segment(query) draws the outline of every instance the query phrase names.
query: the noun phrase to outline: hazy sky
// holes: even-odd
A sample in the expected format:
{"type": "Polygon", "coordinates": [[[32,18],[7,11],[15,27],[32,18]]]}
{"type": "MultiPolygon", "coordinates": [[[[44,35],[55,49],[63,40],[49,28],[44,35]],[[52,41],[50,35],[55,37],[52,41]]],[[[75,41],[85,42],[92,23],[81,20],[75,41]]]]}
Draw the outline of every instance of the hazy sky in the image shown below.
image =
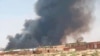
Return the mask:
{"type": "MultiPolygon", "coordinates": [[[[16,33],[20,32],[23,27],[23,26],[25,19],[35,19],[36,17],[34,9],[34,5],[36,1],[37,0],[0,0],[0,47],[5,47],[8,41],[6,37],[8,36],[6,35],[13,35],[13,37],[16,33]]],[[[84,36],[87,36],[85,37],[85,41],[99,41],[100,39],[100,10],[99,12],[100,8],[99,6],[100,4],[99,5],[100,1],[99,3],[100,0],[98,0],[98,2],[96,4],[95,16],[94,14],[95,17],[95,21],[93,25],[92,24],[92,28],[91,32],[84,36]]]]}
{"type": "Polygon", "coordinates": [[[33,7],[35,3],[36,0],[0,0],[0,47],[5,47],[8,41],[6,37],[8,36],[6,35],[14,35],[18,32],[20,32],[23,26],[25,19],[35,19],[33,18],[37,16],[35,15],[34,11],[34,7],[33,7]]]}

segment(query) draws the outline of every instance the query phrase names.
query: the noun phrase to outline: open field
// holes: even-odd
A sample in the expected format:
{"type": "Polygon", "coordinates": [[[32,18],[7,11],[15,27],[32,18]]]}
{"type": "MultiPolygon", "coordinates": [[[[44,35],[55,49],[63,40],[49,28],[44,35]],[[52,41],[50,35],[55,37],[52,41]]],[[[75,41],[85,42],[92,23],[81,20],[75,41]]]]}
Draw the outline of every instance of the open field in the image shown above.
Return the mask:
{"type": "Polygon", "coordinates": [[[75,51],[75,49],[71,49],[68,51],[60,51],[56,52],[52,53],[54,52],[49,53],[45,53],[37,54],[33,54],[32,52],[28,52],[18,53],[12,53],[6,54],[8,53],[4,54],[2,53],[0,56],[100,56],[100,49],[94,49],[88,50],[90,49],[81,51],[75,51]]]}

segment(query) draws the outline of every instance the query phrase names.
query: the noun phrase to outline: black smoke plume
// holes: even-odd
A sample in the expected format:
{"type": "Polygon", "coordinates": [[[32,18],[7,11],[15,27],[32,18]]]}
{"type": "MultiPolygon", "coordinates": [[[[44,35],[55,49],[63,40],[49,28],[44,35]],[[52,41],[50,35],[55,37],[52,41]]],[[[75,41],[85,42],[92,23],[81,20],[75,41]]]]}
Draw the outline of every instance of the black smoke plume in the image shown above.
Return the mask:
{"type": "Polygon", "coordinates": [[[6,49],[10,49],[27,48],[32,48],[40,46],[51,45],[55,45],[62,44],[61,40],[67,36],[72,35],[76,36],[84,33],[89,31],[90,29],[90,25],[92,21],[92,17],[93,5],[92,0],[91,1],[89,0],[38,0],[37,4],[36,5],[36,12],[40,17],[40,19],[36,20],[27,20],[24,26],[25,26],[24,31],[23,29],[23,33],[19,34],[16,34],[16,36],[14,38],[10,36],[9,40],[10,40],[7,47],[6,48],[6,49]]]}

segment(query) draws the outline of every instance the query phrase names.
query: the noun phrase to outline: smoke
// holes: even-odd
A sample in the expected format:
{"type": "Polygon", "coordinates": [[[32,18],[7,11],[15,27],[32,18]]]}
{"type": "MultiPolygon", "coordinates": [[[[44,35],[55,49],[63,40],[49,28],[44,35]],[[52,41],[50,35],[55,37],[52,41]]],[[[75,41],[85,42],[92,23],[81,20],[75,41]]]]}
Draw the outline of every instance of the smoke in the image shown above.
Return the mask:
{"type": "Polygon", "coordinates": [[[39,46],[38,45],[38,43],[34,37],[33,38],[34,31],[36,27],[38,22],[37,21],[39,20],[33,20],[29,19],[31,20],[26,20],[24,26],[23,32],[20,34],[18,33],[14,36],[16,37],[8,36],[9,42],[6,48],[6,50],[11,49],[18,49],[23,48],[21,49],[26,48],[30,48],[39,46]],[[29,43],[30,43],[30,44],[29,45],[29,43]]]}
{"type": "Polygon", "coordinates": [[[87,0],[38,0],[37,4],[36,5],[36,12],[40,17],[40,19],[36,20],[27,20],[25,24],[24,23],[25,28],[23,29],[23,33],[19,34],[15,34],[17,35],[13,38],[9,38],[13,40],[10,40],[6,49],[27,48],[32,48],[40,46],[51,45],[55,45],[62,44],[62,39],[66,38],[66,36],[70,36],[71,35],[76,36],[80,36],[80,35],[85,33],[89,31],[90,29],[90,25],[92,21],[92,17],[93,5],[93,1],[87,0]]]}

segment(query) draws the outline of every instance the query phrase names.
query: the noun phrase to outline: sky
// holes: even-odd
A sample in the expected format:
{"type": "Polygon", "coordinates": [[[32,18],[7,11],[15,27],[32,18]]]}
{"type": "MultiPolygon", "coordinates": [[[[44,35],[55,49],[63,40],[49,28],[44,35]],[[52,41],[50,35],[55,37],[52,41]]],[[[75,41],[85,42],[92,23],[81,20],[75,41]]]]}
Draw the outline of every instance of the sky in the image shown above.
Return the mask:
{"type": "Polygon", "coordinates": [[[20,32],[23,27],[23,25],[25,21],[25,19],[35,19],[36,15],[34,11],[34,8],[36,0],[0,0],[0,47],[5,47],[6,46],[8,41],[6,37],[9,35],[13,35],[13,36],[18,32],[20,32]]]}
{"type": "MultiPolygon", "coordinates": [[[[21,31],[23,27],[23,25],[26,19],[36,19],[37,16],[35,12],[34,8],[36,1],[37,0],[0,0],[0,47],[5,48],[8,42],[7,36],[9,35],[13,35],[13,36],[17,33],[21,32],[21,31]]],[[[100,13],[99,9],[100,10],[99,4],[100,6],[99,2],[100,4],[100,0],[98,0],[98,2],[96,4],[94,15],[94,23],[92,24],[91,31],[85,35],[83,36],[85,37],[84,40],[87,41],[99,41],[100,39],[100,24],[99,26],[100,22],[100,15],[99,17],[100,13]]]]}

